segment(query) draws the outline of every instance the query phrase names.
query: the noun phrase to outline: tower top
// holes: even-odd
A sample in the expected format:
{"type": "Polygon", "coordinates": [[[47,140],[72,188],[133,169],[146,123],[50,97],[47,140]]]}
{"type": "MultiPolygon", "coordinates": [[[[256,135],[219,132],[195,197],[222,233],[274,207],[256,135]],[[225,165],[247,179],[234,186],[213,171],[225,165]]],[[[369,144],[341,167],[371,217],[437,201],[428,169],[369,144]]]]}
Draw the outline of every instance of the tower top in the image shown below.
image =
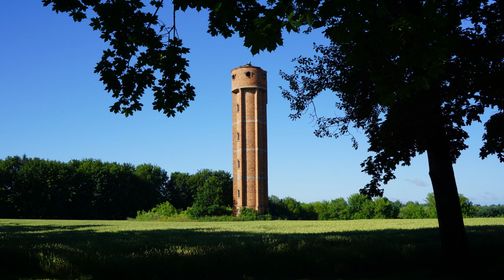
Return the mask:
{"type": "Polygon", "coordinates": [[[254,66],[249,63],[244,65],[236,67],[231,70],[232,85],[232,92],[240,88],[261,88],[266,89],[267,85],[267,77],[266,79],[267,72],[258,66],[254,66]]]}
{"type": "Polygon", "coordinates": [[[251,62],[248,62],[248,63],[234,68],[230,71],[232,72],[238,69],[243,68],[253,68],[258,69],[264,72],[267,72],[260,67],[252,65],[251,62]]]}

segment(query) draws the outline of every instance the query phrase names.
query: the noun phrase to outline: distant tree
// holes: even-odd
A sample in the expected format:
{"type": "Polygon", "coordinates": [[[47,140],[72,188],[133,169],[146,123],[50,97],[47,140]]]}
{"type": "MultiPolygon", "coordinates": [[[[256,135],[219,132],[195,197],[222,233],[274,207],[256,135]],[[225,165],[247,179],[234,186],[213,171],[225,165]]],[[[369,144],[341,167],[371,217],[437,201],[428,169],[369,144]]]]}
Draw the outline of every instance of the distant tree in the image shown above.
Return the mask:
{"type": "Polygon", "coordinates": [[[504,217],[504,205],[487,205],[481,206],[483,205],[478,205],[474,207],[476,211],[475,216],[480,217],[504,217]]]}
{"type": "Polygon", "coordinates": [[[426,213],[429,218],[437,218],[436,201],[434,195],[434,193],[428,193],[426,198],[425,201],[425,209],[426,213]]]}
{"type": "Polygon", "coordinates": [[[386,219],[389,218],[397,218],[399,214],[400,208],[397,203],[393,203],[388,199],[383,197],[379,197],[381,198],[378,198],[373,201],[374,207],[374,218],[386,219]]]}
{"type": "Polygon", "coordinates": [[[459,197],[461,208],[462,213],[464,217],[472,217],[476,215],[477,209],[473,203],[468,198],[461,194],[460,193],[459,197]]]}
{"type": "Polygon", "coordinates": [[[312,204],[314,209],[318,216],[318,220],[338,220],[349,219],[350,217],[348,206],[347,202],[342,198],[339,198],[329,201],[313,202],[312,204]]]}
{"type": "Polygon", "coordinates": [[[4,160],[0,160],[0,218],[15,217],[16,215],[16,209],[13,201],[15,190],[15,181],[14,177],[17,171],[21,165],[21,157],[8,157],[4,160]]]}
{"type": "Polygon", "coordinates": [[[330,212],[328,209],[328,201],[315,201],[317,202],[312,202],[311,205],[313,210],[317,215],[317,219],[320,220],[329,220],[330,218],[330,212]]]}
{"type": "Polygon", "coordinates": [[[185,209],[193,204],[197,189],[197,185],[192,185],[190,182],[191,175],[188,173],[175,172],[171,173],[170,178],[165,190],[165,197],[175,208],[180,209],[185,209]]]}
{"type": "Polygon", "coordinates": [[[283,204],[281,199],[276,196],[273,195],[269,197],[268,206],[268,210],[270,215],[275,218],[286,219],[287,219],[289,215],[288,210],[284,204],[283,204]]]}
{"type": "Polygon", "coordinates": [[[288,197],[281,199],[275,196],[271,196],[269,199],[269,214],[274,218],[293,220],[308,220],[317,219],[317,213],[315,207],[312,203],[302,203],[293,198],[288,197]]]}
{"type": "Polygon", "coordinates": [[[286,197],[281,200],[288,212],[288,219],[301,219],[303,211],[303,209],[301,203],[295,199],[291,197],[286,197]]]}
{"type": "MultiPolygon", "coordinates": [[[[463,217],[471,217],[475,215],[477,210],[476,208],[470,200],[462,194],[459,194],[459,201],[463,217]]],[[[429,193],[426,198],[426,212],[429,218],[437,218],[436,203],[433,193],[429,193]]]]}
{"type": "Polygon", "coordinates": [[[338,199],[331,200],[328,204],[328,210],[330,214],[329,215],[330,219],[349,219],[349,215],[348,203],[342,198],[336,198],[338,199]]]}
{"type": "Polygon", "coordinates": [[[198,188],[196,196],[193,204],[188,210],[188,214],[194,217],[210,216],[228,214],[229,211],[227,211],[223,195],[224,189],[226,187],[223,181],[216,177],[212,176],[206,180],[202,186],[198,188]]]}
{"type": "Polygon", "coordinates": [[[150,164],[142,164],[135,167],[134,175],[139,182],[142,187],[140,188],[136,188],[137,192],[135,196],[137,201],[136,202],[141,209],[145,209],[159,203],[166,198],[164,196],[169,179],[166,171],[158,166],[150,164]]]}
{"type": "Polygon", "coordinates": [[[166,179],[166,172],[158,167],[150,165],[142,165],[135,167],[129,164],[105,163],[98,160],[74,160],[66,163],[35,158],[9,157],[0,161],[0,217],[11,218],[56,218],[79,219],[123,219],[127,217],[134,217],[138,210],[144,210],[152,208],[162,197],[160,192],[166,179]]]}
{"type": "Polygon", "coordinates": [[[219,181],[219,185],[222,185],[222,198],[223,202],[226,207],[232,207],[232,178],[230,173],[225,171],[215,171],[207,169],[202,169],[194,174],[174,172],[170,175],[170,179],[167,185],[166,184],[165,195],[166,199],[175,207],[180,210],[183,210],[193,205],[194,202],[200,187],[204,185],[206,181],[213,177],[215,180],[219,181]]]}
{"type": "Polygon", "coordinates": [[[375,216],[375,212],[373,202],[368,196],[360,194],[352,194],[348,199],[348,210],[350,214],[352,219],[370,219],[375,216]]]}
{"type": "Polygon", "coordinates": [[[417,202],[407,202],[404,206],[400,208],[399,216],[397,217],[404,219],[419,219],[428,218],[428,214],[426,211],[425,206],[422,205],[417,202]]]}
{"type": "Polygon", "coordinates": [[[303,220],[316,220],[318,219],[318,215],[314,206],[313,203],[301,203],[301,213],[298,219],[303,220]]]}
{"type": "Polygon", "coordinates": [[[231,174],[229,172],[221,170],[215,170],[203,169],[192,175],[190,181],[194,188],[198,188],[211,177],[215,178],[219,183],[222,187],[222,194],[223,204],[227,207],[232,207],[233,205],[232,193],[233,181],[231,174]]]}

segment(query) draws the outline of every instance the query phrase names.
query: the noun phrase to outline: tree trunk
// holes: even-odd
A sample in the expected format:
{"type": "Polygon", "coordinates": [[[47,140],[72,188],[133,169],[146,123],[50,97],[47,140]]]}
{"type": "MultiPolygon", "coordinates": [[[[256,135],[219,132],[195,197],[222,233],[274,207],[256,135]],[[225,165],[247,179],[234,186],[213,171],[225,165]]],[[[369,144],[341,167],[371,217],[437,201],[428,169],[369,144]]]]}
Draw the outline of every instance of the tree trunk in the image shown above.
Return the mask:
{"type": "Polygon", "coordinates": [[[452,257],[459,258],[465,254],[466,248],[466,240],[464,224],[459,199],[450,153],[448,139],[442,125],[438,124],[430,133],[429,141],[427,151],[429,167],[429,173],[433,187],[439,226],[441,238],[444,254],[452,257]]]}

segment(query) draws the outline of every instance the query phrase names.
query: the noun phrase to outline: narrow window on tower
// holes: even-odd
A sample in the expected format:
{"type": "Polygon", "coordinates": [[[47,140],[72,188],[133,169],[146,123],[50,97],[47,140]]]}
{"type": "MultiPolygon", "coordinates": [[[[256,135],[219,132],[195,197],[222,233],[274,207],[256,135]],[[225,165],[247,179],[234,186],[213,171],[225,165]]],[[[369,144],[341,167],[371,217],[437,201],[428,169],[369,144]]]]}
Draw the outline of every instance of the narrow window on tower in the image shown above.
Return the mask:
{"type": "Polygon", "coordinates": [[[237,167],[240,168],[240,160],[237,160],[237,167]]]}
{"type": "Polygon", "coordinates": [[[239,104],[236,104],[236,112],[239,112],[239,104]]]}
{"type": "Polygon", "coordinates": [[[240,190],[237,190],[237,196],[239,199],[240,195],[240,190]]]}
{"type": "Polygon", "coordinates": [[[237,136],[237,141],[241,140],[240,139],[240,133],[238,131],[237,136]]]}

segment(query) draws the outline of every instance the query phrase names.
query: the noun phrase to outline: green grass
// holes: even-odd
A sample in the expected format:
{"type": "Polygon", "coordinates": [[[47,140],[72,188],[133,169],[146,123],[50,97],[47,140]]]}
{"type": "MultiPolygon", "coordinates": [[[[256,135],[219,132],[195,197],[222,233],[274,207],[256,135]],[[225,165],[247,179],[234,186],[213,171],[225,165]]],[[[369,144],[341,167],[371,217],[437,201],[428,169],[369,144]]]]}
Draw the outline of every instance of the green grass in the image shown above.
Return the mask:
{"type": "MultiPolygon", "coordinates": [[[[443,279],[450,273],[442,270],[446,261],[441,255],[436,220],[365,220],[343,221],[277,221],[191,222],[103,221],[48,220],[0,220],[0,279],[36,278],[125,279],[185,279],[189,278],[246,279],[443,279]]],[[[469,250],[464,263],[456,268],[463,275],[481,278],[492,273],[501,273],[504,256],[504,218],[466,219],[469,244],[469,250]]]]}

